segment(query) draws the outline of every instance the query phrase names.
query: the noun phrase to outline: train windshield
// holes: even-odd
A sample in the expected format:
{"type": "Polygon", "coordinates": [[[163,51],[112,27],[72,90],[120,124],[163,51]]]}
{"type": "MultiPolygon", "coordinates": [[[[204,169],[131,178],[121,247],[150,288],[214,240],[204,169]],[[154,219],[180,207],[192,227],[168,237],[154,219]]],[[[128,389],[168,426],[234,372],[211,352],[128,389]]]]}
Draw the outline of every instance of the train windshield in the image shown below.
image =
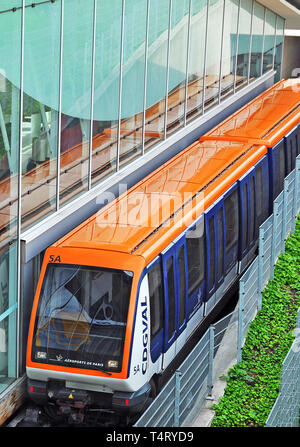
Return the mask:
{"type": "Polygon", "coordinates": [[[41,291],[38,307],[33,339],[32,354],[32,361],[71,367],[116,372],[121,371],[127,317],[133,276],[132,272],[119,270],[73,265],[59,264],[48,264],[41,291]]]}

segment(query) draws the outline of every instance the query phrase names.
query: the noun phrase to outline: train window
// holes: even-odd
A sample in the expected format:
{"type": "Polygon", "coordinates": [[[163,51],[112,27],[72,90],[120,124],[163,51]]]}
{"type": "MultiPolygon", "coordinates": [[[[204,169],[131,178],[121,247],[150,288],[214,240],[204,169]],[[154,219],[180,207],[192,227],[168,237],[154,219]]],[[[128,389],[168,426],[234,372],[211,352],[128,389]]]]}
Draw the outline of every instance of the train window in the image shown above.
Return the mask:
{"type": "Polygon", "coordinates": [[[188,264],[188,296],[191,297],[194,292],[199,288],[204,279],[205,271],[205,259],[204,236],[204,224],[203,220],[197,224],[195,229],[187,232],[186,237],[187,254],[188,264]]]}
{"type": "Polygon", "coordinates": [[[243,250],[245,250],[247,246],[248,234],[248,227],[247,223],[248,215],[248,209],[247,190],[247,184],[245,184],[244,183],[242,192],[243,202],[243,218],[242,241],[242,246],[243,250]]]}
{"type": "Polygon", "coordinates": [[[149,270],[148,274],[148,278],[150,299],[151,323],[151,341],[159,333],[163,326],[163,296],[162,277],[161,262],[159,261],[149,270]]]}
{"type": "Polygon", "coordinates": [[[218,271],[217,277],[219,281],[222,276],[223,276],[224,254],[224,244],[223,223],[223,210],[221,207],[218,212],[218,239],[219,237],[218,244],[218,251],[219,249],[218,256],[218,268],[217,273],[218,271]]]}
{"type": "Polygon", "coordinates": [[[295,137],[296,151],[296,158],[300,153],[300,125],[298,125],[298,132],[295,137]]]}
{"type": "Polygon", "coordinates": [[[128,271],[75,265],[49,264],[46,271],[40,297],[35,326],[34,341],[32,356],[33,361],[44,361],[45,357],[40,358],[38,352],[47,352],[47,362],[60,365],[92,369],[96,369],[104,365],[111,359],[115,362],[113,371],[121,372],[127,318],[133,273],[128,271]]]}
{"type": "Polygon", "coordinates": [[[249,231],[250,241],[252,241],[254,240],[255,232],[255,215],[254,211],[255,205],[255,180],[253,176],[252,175],[250,182],[250,204],[249,215],[250,213],[249,222],[249,231]]]}
{"type": "Polygon", "coordinates": [[[208,280],[209,286],[209,290],[213,289],[214,284],[215,274],[215,240],[214,221],[214,217],[211,217],[209,221],[209,282],[208,280]]]}
{"type": "Polygon", "coordinates": [[[259,224],[263,221],[261,219],[263,212],[263,186],[262,171],[262,167],[261,165],[256,168],[256,180],[257,198],[256,203],[257,217],[259,224]]]}
{"type": "Polygon", "coordinates": [[[186,288],[185,267],[185,248],[183,244],[179,249],[178,253],[178,257],[179,279],[180,284],[179,291],[179,307],[180,305],[179,314],[179,327],[181,327],[184,322],[185,318],[186,310],[186,288]]]}
{"type": "Polygon", "coordinates": [[[172,256],[168,258],[167,263],[167,272],[168,294],[168,340],[170,340],[175,330],[175,292],[174,275],[173,258],[172,256]]]}
{"type": "Polygon", "coordinates": [[[228,253],[231,248],[238,242],[239,222],[238,198],[238,190],[237,188],[226,198],[224,202],[225,212],[226,238],[226,252],[228,253]]]}

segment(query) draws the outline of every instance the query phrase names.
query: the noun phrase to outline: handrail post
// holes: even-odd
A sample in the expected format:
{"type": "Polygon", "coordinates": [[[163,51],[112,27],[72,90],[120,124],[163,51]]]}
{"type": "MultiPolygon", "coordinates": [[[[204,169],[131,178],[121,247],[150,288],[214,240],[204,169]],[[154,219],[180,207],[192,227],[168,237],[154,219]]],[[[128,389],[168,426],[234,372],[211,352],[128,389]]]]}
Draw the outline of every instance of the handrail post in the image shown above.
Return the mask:
{"type": "MultiPolygon", "coordinates": [[[[275,265],[275,258],[276,238],[276,231],[278,226],[279,204],[277,200],[277,198],[274,203],[273,219],[272,226],[272,239],[271,258],[271,277],[272,279],[274,275],[275,265]]],[[[282,240],[284,240],[284,237],[282,232],[282,240]]],[[[282,226],[282,230],[283,232],[283,228],[282,226]]]]}
{"type": "Polygon", "coordinates": [[[259,232],[259,242],[258,263],[258,302],[257,304],[258,312],[261,310],[262,306],[262,301],[263,281],[263,269],[264,249],[263,251],[264,245],[264,229],[260,227],[259,232]]]}
{"type": "Polygon", "coordinates": [[[209,329],[209,343],[208,372],[207,393],[206,399],[209,400],[213,400],[215,399],[212,393],[213,385],[213,370],[214,350],[214,344],[215,330],[215,326],[211,325],[209,329]]]}
{"type": "Polygon", "coordinates": [[[299,195],[298,187],[300,178],[300,155],[296,158],[295,175],[294,188],[294,192],[293,197],[294,195],[293,210],[293,216],[292,229],[292,233],[294,233],[295,232],[297,216],[298,207],[299,195]]]}
{"type": "Polygon", "coordinates": [[[239,302],[238,315],[238,330],[237,351],[238,349],[237,356],[237,363],[240,363],[242,360],[242,349],[243,329],[243,322],[244,302],[244,293],[245,295],[244,288],[244,282],[240,280],[239,302]]]}
{"type": "Polygon", "coordinates": [[[283,202],[283,213],[282,232],[282,247],[281,252],[283,253],[285,250],[285,244],[287,237],[287,229],[286,225],[287,215],[287,210],[288,194],[289,190],[288,189],[288,182],[287,178],[285,178],[284,183],[283,202]]]}
{"type": "Polygon", "coordinates": [[[182,375],[181,371],[177,370],[175,373],[175,400],[174,419],[174,427],[179,427],[180,407],[179,409],[180,401],[180,389],[181,375],[182,375]]]}

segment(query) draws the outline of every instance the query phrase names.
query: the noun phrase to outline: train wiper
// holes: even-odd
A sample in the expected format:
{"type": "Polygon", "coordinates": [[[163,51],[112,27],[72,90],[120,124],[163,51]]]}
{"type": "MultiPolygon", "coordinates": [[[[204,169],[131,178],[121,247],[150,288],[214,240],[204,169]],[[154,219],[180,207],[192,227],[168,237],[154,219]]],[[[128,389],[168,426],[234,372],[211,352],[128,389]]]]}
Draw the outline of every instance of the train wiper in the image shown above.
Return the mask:
{"type": "Polygon", "coordinates": [[[110,376],[113,374],[109,372],[104,370],[105,369],[102,369],[98,368],[97,370],[106,374],[110,376]]]}
{"type": "Polygon", "coordinates": [[[109,372],[101,369],[98,369],[99,371],[104,373],[110,376],[113,374],[109,372]]]}

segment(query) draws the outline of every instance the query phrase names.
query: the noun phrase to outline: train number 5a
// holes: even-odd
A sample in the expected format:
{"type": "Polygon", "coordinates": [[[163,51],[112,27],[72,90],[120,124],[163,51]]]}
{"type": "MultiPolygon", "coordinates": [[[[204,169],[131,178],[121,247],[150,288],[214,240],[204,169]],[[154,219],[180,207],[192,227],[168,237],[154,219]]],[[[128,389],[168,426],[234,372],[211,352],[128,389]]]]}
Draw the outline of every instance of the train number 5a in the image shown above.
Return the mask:
{"type": "Polygon", "coordinates": [[[54,257],[54,255],[50,255],[49,261],[52,262],[57,263],[55,262],[60,263],[61,263],[61,259],[60,256],[58,256],[54,257]]]}

